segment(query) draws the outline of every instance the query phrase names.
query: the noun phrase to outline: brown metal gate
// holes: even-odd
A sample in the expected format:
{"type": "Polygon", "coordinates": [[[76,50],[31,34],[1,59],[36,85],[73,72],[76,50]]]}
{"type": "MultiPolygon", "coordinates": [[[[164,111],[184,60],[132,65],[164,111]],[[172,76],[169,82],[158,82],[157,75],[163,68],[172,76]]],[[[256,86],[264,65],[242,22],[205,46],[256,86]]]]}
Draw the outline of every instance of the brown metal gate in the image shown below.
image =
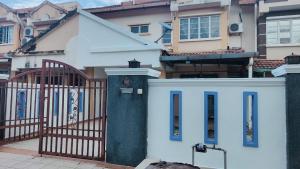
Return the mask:
{"type": "Polygon", "coordinates": [[[39,105],[40,85],[37,81],[40,77],[40,68],[35,70],[31,70],[17,75],[9,80],[4,80],[0,81],[0,145],[23,140],[38,138],[40,120],[39,115],[39,105]]]}
{"type": "Polygon", "coordinates": [[[0,82],[0,137],[2,144],[39,137],[39,153],[42,154],[88,159],[101,160],[105,160],[105,142],[106,120],[106,80],[102,79],[90,79],[82,72],[71,66],[61,62],[50,60],[43,60],[42,68],[36,70],[28,71],[16,76],[10,80],[0,82]],[[5,95],[5,101],[2,99],[5,95]]]}

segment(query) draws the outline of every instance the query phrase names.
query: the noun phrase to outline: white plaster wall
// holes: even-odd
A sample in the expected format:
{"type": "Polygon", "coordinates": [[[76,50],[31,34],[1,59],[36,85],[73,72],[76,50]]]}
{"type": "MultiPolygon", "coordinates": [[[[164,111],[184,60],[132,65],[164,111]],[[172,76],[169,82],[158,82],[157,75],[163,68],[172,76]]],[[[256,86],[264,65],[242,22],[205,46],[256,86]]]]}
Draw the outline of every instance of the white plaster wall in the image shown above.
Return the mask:
{"type": "MultiPolygon", "coordinates": [[[[214,91],[218,92],[218,136],[219,138],[217,147],[225,148],[228,152],[228,169],[286,169],[286,131],[285,102],[285,94],[284,79],[279,78],[275,79],[196,79],[192,80],[186,79],[161,79],[149,80],[148,121],[148,158],[177,162],[192,163],[192,146],[196,143],[204,143],[204,91],[214,91]],[[255,148],[243,147],[243,121],[242,101],[244,91],[253,91],[258,92],[258,123],[259,147],[255,148]],[[177,90],[182,91],[182,108],[183,142],[170,141],[169,136],[170,90],[177,90]]],[[[207,154],[196,153],[195,161],[197,166],[213,168],[223,168],[223,154],[220,152],[213,152],[209,150],[207,154]]]]}
{"type": "Polygon", "coordinates": [[[236,23],[240,23],[241,21],[239,15],[239,13],[241,13],[243,26],[243,32],[240,34],[234,34],[229,36],[229,46],[232,47],[239,47],[243,48],[246,52],[252,52],[256,51],[256,24],[255,13],[255,9],[254,5],[250,6],[251,5],[245,6],[240,6],[238,0],[232,0],[230,8],[229,24],[236,23]]]}

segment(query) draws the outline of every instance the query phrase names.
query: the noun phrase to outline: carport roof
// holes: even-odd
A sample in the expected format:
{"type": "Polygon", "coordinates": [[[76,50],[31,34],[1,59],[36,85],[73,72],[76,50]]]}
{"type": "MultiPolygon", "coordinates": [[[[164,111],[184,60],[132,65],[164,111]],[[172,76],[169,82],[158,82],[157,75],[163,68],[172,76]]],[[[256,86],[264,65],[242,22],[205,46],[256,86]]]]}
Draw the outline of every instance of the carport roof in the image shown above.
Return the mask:
{"type": "Polygon", "coordinates": [[[219,53],[215,52],[201,53],[196,54],[196,53],[187,54],[187,53],[182,54],[178,54],[164,55],[160,57],[160,61],[163,63],[184,63],[213,64],[248,64],[249,60],[249,58],[253,57],[257,57],[259,55],[255,52],[236,52],[230,51],[232,52],[224,52],[219,53]]]}

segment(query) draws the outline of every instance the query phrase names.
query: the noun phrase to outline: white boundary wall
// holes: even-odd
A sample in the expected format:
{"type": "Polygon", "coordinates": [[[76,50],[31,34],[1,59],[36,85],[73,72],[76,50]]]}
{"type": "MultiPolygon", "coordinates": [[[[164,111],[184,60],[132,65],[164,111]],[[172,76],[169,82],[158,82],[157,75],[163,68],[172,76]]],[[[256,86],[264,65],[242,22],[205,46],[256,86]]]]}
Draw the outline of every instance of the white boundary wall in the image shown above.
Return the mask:
{"type": "MultiPolygon", "coordinates": [[[[286,127],[285,92],[285,82],[284,78],[263,78],[257,79],[252,79],[149,79],[148,121],[148,137],[147,158],[176,162],[192,163],[192,146],[196,143],[204,143],[204,91],[213,91],[218,92],[218,147],[225,148],[228,152],[228,169],[286,169],[286,127]],[[258,148],[243,147],[243,106],[242,104],[244,91],[254,91],[258,93],[258,148]],[[182,91],[182,142],[169,140],[170,118],[170,90],[182,91]]],[[[223,168],[223,154],[220,152],[213,152],[208,149],[208,153],[204,154],[196,153],[195,160],[195,164],[201,167],[218,168],[223,168]]]]}

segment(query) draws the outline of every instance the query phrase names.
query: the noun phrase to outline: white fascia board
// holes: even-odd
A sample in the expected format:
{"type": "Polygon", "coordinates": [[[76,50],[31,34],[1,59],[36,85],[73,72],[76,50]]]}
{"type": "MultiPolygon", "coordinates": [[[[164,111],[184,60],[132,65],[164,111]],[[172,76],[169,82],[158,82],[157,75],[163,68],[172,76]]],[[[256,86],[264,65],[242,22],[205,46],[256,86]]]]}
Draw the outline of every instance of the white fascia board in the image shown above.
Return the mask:
{"type": "Polygon", "coordinates": [[[91,47],[90,50],[91,53],[109,53],[120,52],[124,52],[141,51],[149,51],[156,50],[160,50],[162,49],[155,46],[152,47],[147,45],[148,46],[115,46],[106,48],[100,47],[91,47]]]}
{"type": "Polygon", "coordinates": [[[179,87],[189,87],[206,86],[217,87],[221,86],[226,87],[226,86],[230,87],[234,86],[239,87],[260,87],[269,86],[267,87],[274,86],[284,86],[285,84],[285,78],[220,78],[210,79],[200,78],[198,79],[150,79],[148,80],[149,84],[149,86],[158,86],[179,87]]]}
{"type": "Polygon", "coordinates": [[[10,77],[9,76],[8,74],[0,74],[0,79],[3,80],[3,79],[6,80],[10,77]]]}
{"type": "Polygon", "coordinates": [[[292,64],[290,65],[283,65],[273,70],[272,69],[272,74],[277,77],[280,76],[281,76],[292,73],[298,73],[299,75],[300,71],[300,64],[292,64]]]}
{"type": "Polygon", "coordinates": [[[81,9],[77,9],[78,13],[82,15],[105,26],[119,33],[140,43],[144,45],[149,45],[149,46],[161,49],[164,49],[163,45],[158,44],[154,42],[152,42],[140,37],[140,36],[133,33],[128,30],[126,30],[118,25],[114,24],[113,23],[100,18],[92,14],[81,9]]]}
{"type": "Polygon", "coordinates": [[[147,68],[106,68],[105,71],[108,76],[119,75],[144,75],[154,77],[159,77],[161,73],[162,72],[153,69],[147,68]]]}

